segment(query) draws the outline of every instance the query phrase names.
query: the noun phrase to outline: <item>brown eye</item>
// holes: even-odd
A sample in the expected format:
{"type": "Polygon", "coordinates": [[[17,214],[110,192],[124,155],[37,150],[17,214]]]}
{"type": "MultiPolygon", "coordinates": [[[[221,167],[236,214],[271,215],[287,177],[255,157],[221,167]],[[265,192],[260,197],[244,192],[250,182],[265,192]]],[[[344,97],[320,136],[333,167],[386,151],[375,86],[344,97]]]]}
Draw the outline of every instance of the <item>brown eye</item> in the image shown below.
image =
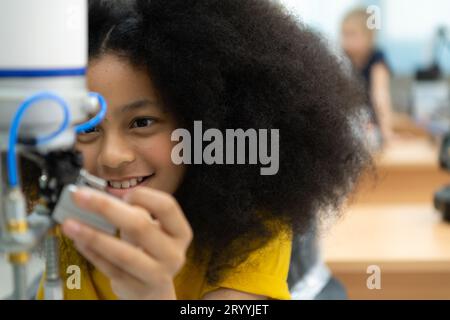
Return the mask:
{"type": "Polygon", "coordinates": [[[142,128],[149,127],[154,123],[154,119],[150,118],[140,118],[134,120],[131,125],[131,128],[142,128]]]}
{"type": "Polygon", "coordinates": [[[77,137],[77,141],[83,143],[87,143],[92,141],[96,139],[96,138],[100,132],[100,131],[98,127],[94,127],[94,128],[89,129],[78,134],[77,137]]]}

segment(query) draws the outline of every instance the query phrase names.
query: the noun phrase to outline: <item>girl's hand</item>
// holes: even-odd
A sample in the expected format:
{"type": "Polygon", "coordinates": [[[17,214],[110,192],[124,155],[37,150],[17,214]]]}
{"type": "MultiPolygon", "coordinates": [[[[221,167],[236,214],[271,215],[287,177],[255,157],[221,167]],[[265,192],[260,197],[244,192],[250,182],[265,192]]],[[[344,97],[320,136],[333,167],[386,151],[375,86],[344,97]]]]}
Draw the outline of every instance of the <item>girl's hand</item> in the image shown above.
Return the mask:
{"type": "Polygon", "coordinates": [[[172,196],[160,191],[143,187],[139,187],[127,194],[123,201],[94,190],[84,188],[77,191],[74,195],[74,199],[79,207],[97,213],[119,228],[121,240],[73,220],[66,220],[63,224],[62,229],[65,235],[72,239],[78,251],[90,261],[93,265],[110,279],[113,291],[120,299],[176,299],[173,281],[174,277],[184,264],[187,249],[192,239],[192,231],[178,203],[172,196]]]}

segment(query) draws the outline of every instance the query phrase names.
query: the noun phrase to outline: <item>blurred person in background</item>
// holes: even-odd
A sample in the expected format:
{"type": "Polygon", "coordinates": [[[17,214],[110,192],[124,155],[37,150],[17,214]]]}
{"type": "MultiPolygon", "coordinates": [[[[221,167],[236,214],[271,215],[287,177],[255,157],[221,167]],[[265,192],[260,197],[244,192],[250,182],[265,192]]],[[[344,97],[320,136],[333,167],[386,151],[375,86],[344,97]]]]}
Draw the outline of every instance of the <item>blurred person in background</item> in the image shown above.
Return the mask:
{"type": "Polygon", "coordinates": [[[341,30],[341,45],[344,51],[349,58],[355,72],[364,82],[367,94],[367,102],[369,117],[369,136],[374,140],[374,144],[380,146],[386,146],[391,142],[393,137],[392,120],[392,112],[390,90],[390,69],[382,51],[376,47],[375,40],[375,30],[369,28],[367,22],[371,18],[364,8],[357,8],[347,13],[342,21],[341,30]]]}

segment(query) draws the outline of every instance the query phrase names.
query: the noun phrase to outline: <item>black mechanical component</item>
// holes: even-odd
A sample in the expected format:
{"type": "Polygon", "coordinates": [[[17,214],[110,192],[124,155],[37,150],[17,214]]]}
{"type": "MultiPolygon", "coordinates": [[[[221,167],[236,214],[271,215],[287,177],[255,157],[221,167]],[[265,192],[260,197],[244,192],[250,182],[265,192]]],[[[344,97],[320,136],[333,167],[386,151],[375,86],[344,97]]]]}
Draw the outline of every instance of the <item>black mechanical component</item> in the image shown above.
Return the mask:
{"type": "Polygon", "coordinates": [[[66,185],[75,183],[80,175],[80,170],[82,169],[83,161],[81,153],[73,150],[67,151],[56,151],[48,153],[44,156],[37,153],[29,153],[24,156],[35,162],[41,169],[42,173],[39,180],[39,194],[41,199],[45,200],[47,208],[52,212],[57,203],[63,189],[66,185]]]}

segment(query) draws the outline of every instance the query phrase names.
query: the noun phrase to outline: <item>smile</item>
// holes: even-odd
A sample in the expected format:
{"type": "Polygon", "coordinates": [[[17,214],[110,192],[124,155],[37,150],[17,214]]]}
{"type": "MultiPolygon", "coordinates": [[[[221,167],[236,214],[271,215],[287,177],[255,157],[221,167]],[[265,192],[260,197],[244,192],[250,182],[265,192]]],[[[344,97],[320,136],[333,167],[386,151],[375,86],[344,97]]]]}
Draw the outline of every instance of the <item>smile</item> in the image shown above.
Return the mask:
{"type": "Polygon", "coordinates": [[[142,184],[153,175],[154,174],[147,176],[136,177],[124,180],[116,181],[118,180],[109,180],[107,181],[108,185],[109,188],[118,189],[128,189],[133,188],[142,184]]]}

